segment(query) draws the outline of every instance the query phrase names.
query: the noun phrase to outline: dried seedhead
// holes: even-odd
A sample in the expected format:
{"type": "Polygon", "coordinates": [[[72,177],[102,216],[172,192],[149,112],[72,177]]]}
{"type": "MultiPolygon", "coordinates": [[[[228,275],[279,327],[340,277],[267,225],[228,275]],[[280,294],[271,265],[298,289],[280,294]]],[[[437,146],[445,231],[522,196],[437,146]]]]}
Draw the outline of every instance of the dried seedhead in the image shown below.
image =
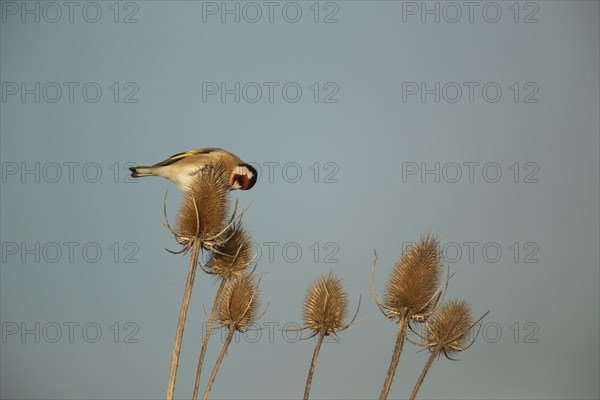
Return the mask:
{"type": "Polygon", "coordinates": [[[186,193],[177,218],[178,234],[181,238],[197,238],[204,240],[218,236],[226,224],[229,208],[229,188],[228,181],[223,168],[219,166],[215,167],[207,165],[198,172],[192,185],[192,190],[186,193]]]}
{"type": "Polygon", "coordinates": [[[219,244],[213,247],[213,252],[209,261],[206,267],[207,272],[217,275],[222,279],[228,280],[235,276],[242,274],[246,269],[255,259],[253,252],[249,234],[240,224],[230,226],[223,235],[226,239],[219,244]]]}
{"type": "Polygon", "coordinates": [[[421,237],[419,241],[408,249],[397,262],[389,278],[385,293],[385,304],[388,308],[396,310],[408,309],[409,314],[425,313],[431,305],[431,299],[438,288],[441,274],[443,270],[439,241],[433,236],[426,234],[421,237]]]}
{"type": "Polygon", "coordinates": [[[354,322],[356,315],[350,323],[345,323],[348,305],[348,296],[340,280],[334,276],[333,272],[330,273],[317,279],[307,292],[304,303],[303,316],[305,327],[301,329],[308,329],[312,331],[312,337],[322,332],[325,336],[345,330],[354,322]]]}
{"type": "Polygon", "coordinates": [[[451,276],[449,275],[444,284],[440,285],[440,278],[443,271],[443,265],[439,241],[436,237],[430,234],[423,234],[419,241],[406,250],[397,262],[388,280],[385,291],[384,302],[380,301],[374,289],[373,277],[377,254],[372,269],[372,290],[379,307],[386,317],[394,319],[404,315],[417,322],[424,322],[437,308],[443,288],[447,283],[451,276]]]}
{"type": "Polygon", "coordinates": [[[209,164],[199,169],[195,176],[195,180],[192,185],[192,190],[186,193],[177,217],[177,228],[170,227],[166,213],[166,196],[165,194],[164,213],[167,227],[183,247],[181,251],[173,253],[186,252],[192,247],[194,242],[198,241],[203,249],[213,250],[215,246],[221,245],[228,239],[226,232],[234,223],[242,217],[246,209],[237,215],[237,204],[231,217],[227,219],[229,212],[229,193],[230,187],[222,165],[213,166],[209,164]]]}
{"type": "Polygon", "coordinates": [[[219,302],[219,322],[228,327],[229,330],[245,331],[256,321],[258,308],[258,284],[253,276],[249,274],[245,274],[234,277],[225,288],[219,302]]]}
{"type": "Polygon", "coordinates": [[[427,325],[427,329],[426,346],[432,350],[436,349],[450,359],[452,355],[466,350],[473,344],[478,334],[477,333],[471,343],[468,343],[471,333],[472,328],[480,322],[484,318],[487,313],[482,316],[478,321],[472,324],[471,310],[470,306],[465,300],[452,300],[442,307],[431,323],[427,325]]]}

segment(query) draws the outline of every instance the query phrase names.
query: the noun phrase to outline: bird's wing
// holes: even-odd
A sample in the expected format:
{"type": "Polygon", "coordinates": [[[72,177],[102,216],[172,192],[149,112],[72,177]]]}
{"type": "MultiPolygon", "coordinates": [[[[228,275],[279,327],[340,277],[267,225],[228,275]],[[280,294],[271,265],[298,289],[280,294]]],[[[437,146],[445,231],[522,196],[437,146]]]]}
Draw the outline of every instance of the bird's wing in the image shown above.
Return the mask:
{"type": "Polygon", "coordinates": [[[174,155],[165,160],[153,165],[153,167],[158,167],[170,165],[178,161],[193,155],[202,154],[209,154],[220,149],[215,148],[204,148],[202,149],[198,149],[180,153],[174,155]]]}

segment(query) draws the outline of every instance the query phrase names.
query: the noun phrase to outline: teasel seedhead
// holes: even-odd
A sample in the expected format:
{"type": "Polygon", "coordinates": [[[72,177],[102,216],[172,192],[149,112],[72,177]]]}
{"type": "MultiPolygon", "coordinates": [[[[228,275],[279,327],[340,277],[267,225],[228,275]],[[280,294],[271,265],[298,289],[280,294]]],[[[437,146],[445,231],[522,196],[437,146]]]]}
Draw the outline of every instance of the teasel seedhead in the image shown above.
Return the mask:
{"type": "Polygon", "coordinates": [[[372,269],[372,290],[378,306],[384,315],[388,318],[395,319],[404,316],[416,322],[424,322],[436,309],[443,291],[443,286],[447,284],[452,275],[449,275],[444,283],[440,286],[440,278],[443,271],[443,264],[439,241],[435,236],[425,232],[421,237],[418,242],[414,244],[403,253],[396,263],[394,268],[390,275],[387,283],[383,303],[379,298],[374,288],[374,270],[377,259],[376,253],[372,269]]]}
{"type": "Polygon", "coordinates": [[[198,237],[201,241],[217,236],[224,228],[228,214],[229,208],[229,186],[224,171],[220,166],[216,167],[208,165],[202,171],[197,174],[191,190],[185,196],[177,218],[178,232],[181,237],[186,238],[198,237]]]}
{"type": "Polygon", "coordinates": [[[308,338],[313,337],[322,332],[326,336],[340,332],[346,329],[354,323],[360,305],[360,301],[354,318],[349,323],[343,322],[346,318],[348,305],[348,295],[343,286],[341,280],[336,277],[332,271],[328,275],[322,276],[316,280],[307,292],[304,303],[303,313],[304,327],[300,330],[309,329],[313,334],[308,338]]]}
{"type": "Polygon", "coordinates": [[[170,226],[166,215],[166,196],[165,194],[164,214],[167,226],[178,242],[183,245],[183,249],[176,253],[185,252],[191,248],[194,242],[199,241],[203,249],[212,250],[215,246],[222,245],[226,239],[225,232],[245,213],[245,209],[237,216],[237,202],[233,213],[228,221],[229,209],[229,186],[223,166],[219,165],[205,165],[196,175],[190,191],[185,193],[183,202],[178,212],[176,229],[170,226]]]}
{"type": "Polygon", "coordinates": [[[215,275],[224,280],[228,280],[235,276],[243,274],[256,257],[253,253],[250,235],[241,224],[234,224],[228,228],[224,235],[225,239],[219,244],[214,246],[212,254],[206,266],[205,271],[215,275]]]}
{"type": "Polygon", "coordinates": [[[258,283],[253,275],[247,273],[242,275],[236,276],[231,280],[225,288],[221,296],[219,303],[219,322],[230,330],[245,331],[256,322],[259,303],[259,298],[258,283]]]}
{"type": "Polygon", "coordinates": [[[439,312],[427,326],[426,346],[432,351],[437,351],[444,354],[449,359],[454,360],[453,355],[466,350],[473,345],[479,333],[480,327],[472,341],[469,343],[472,329],[476,325],[489,313],[487,312],[478,320],[472,324],[471,308],[468,302],[461,300],[453,300],[442,306],[439,312]]]}

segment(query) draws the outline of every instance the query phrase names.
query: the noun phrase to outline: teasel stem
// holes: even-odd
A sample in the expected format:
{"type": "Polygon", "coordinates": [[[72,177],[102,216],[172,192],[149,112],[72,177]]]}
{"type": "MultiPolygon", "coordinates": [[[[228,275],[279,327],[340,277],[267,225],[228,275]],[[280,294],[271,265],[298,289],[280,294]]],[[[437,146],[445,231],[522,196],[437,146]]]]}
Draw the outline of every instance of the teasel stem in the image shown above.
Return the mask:
{"type": "Polygon", "coordinates": [[[308,400],[312,382],[313,375],[315,370],[317,361],[321,346],[323,342],[324,338],[324,332],[322,329],[319,334],[318,340],[315,347],[311,364],[307,378],[304,395],[304,400],[308,400]]]}
{"type": "Polygon", "coordinates": [[[200,380],[203,363],[207,348],[207,344],[210,336],[215,315],[217,310],[218,302],[226,282],[227,281],[222,278],[214,300],[212,308],[209,315],[208,323],[203,339],[201,351],[198,363],[193,394],[192,399],[195,400],[197,399],[200,380]]]}
{"type": "Polygon", "coordinates": [[[223,360],[226,353],[227,349],[231,342],[234,336],[236,329],[229,329],[229,332],[220,354],[217,360],[208,383],[203,399],[207,400],[210,392],[221,364],[223,360]]]}
{"type": "Polygon", "coordinates": [[[410,321],[410,318],[406,312],[401,315],[399,319],[398,324],[397,338],[396,339],[394,350],[392,357],[380,396],[380,400],[384,400],[387,399],[396,371],[397,367],[399,363],[402,350],[406,335],[407,326],[410,321]]]}
{"type": "Polygon", "coordinates": [[[174,392],[176,378],[180,351],[181,349],[184,327],[192,291],[201,244],[199,240],[195,240],[192,246],[192,250],[189,270],[179,317],[174,345],[171,362],[169,378],[166,399],[168,400],[172,400],[174,392]]]}
{"type": "Polygon", "coordinates": [[[440,354],[441,348],[437,345],[432,351],[430,356],[417,381],[410,397],[410,400],[414,400],[421,386],[426,375],[433,363],[436,357],[440,354]]]}

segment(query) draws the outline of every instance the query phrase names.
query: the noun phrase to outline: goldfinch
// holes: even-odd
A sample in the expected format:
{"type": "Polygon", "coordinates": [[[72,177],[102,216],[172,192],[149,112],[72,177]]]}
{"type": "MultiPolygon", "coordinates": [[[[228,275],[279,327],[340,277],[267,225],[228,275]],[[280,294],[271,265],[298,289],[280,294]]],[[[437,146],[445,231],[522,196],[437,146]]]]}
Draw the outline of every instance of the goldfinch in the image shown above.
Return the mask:
{"type": "Polygon", "coordinates": [[[201,173],[204,167],[208,165],[215,166],[219,164],[225,169],[225,173],[230,177],[231,190],[241,189],[242,190],[249,190],[255,185],[257,178],[257,170],[248,164],[243,162],[239,157],[227,151],[217,148],[205,148],[180,153],[176,154],[165,160],[151,166],[138,166],[129,168],[132,172],[131,176],[135,178],[147,176],[158,176],[166,178],[175,183],[181,191],[186,192],[190,190],[194,175],[201,173]]]}

